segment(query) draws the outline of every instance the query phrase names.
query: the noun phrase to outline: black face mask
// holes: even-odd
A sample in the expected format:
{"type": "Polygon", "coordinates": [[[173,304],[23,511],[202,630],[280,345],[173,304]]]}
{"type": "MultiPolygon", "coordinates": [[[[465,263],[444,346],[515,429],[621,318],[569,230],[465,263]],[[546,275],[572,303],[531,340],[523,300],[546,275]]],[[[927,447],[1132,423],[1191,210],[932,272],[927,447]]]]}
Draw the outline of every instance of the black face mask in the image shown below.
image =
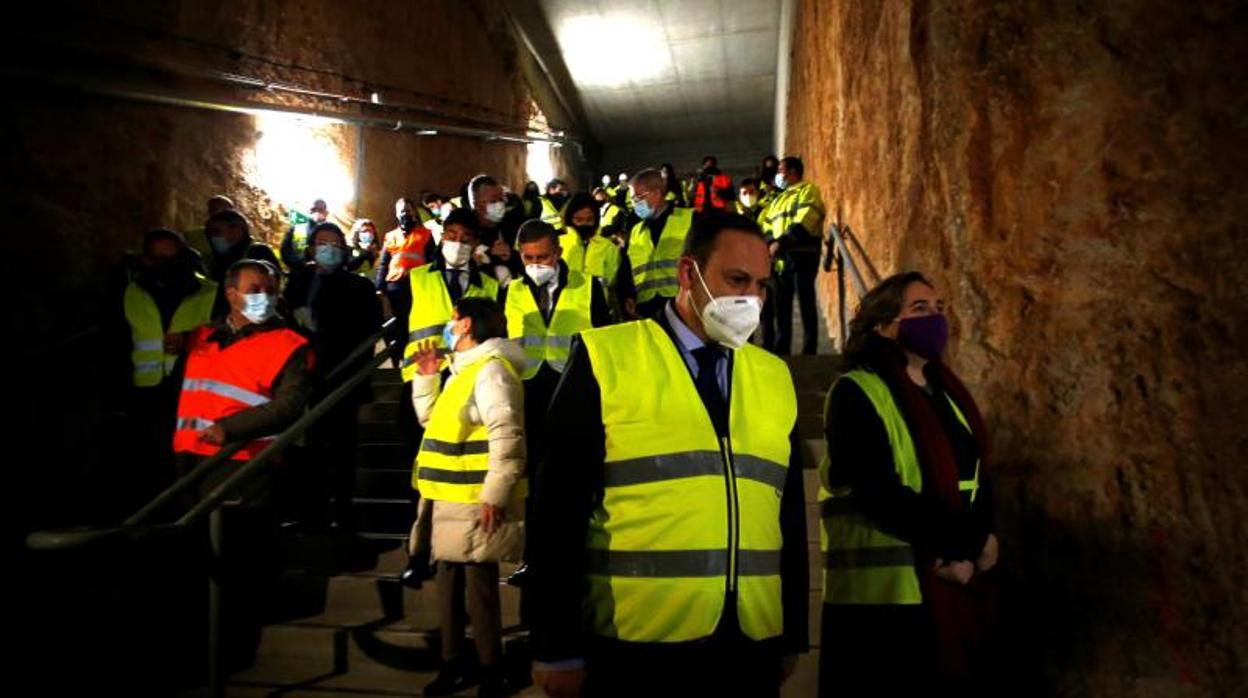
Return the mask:
{"type": "Polygon", "coordinates": [[[760,178],[764,183],[773,184],[775,176],[778,170],[778,165],[773,167],[765,167],[762,169],[760,178]]]}
{"type": "Polygon", "coordinates": [[[144,288],[154,291],[184,291],[188,289],[195,283],[194,274],[189,264],[182,262],[166,262],[142,270],[138,276],[138,283],[144,288]]]}
{"type": "Polygon", "coordinates": [[[399,224],[401,229],[408,232],[414,229],[418,224],[418,220],[413,216],[406,213],[399,217],[399,224]]]}
{"type": "Polygon", "coordinates": [[[569,198],[567,194],[552,194],[547,196],[552,204],[557,208],[561,208],[568,198],[569,198]]]}
{"type": "Polygon", "coordinates": [[[587,239],[593,237],[597,231],[597,227],[591,224],[589,225],[582,225],[574,226],[574,228],[582,239],[587,239]]]}

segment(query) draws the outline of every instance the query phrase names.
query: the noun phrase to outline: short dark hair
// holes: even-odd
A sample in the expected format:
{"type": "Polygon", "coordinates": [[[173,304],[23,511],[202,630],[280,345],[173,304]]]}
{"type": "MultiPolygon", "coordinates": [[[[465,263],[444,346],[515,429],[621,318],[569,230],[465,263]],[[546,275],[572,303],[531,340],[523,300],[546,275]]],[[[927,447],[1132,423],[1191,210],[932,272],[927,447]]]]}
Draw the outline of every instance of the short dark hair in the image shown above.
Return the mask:
{"type": "Polygon", "coordinates": [[[685,239],[682,255],[693,258],[703,268],[714,249],[718,237],[726,230],[736,230],[756,237],[765,243],[765,238],[757,222],[743,215],[718,211],[714,211],[697,217],[685,239]]]}
{"type": "Polygon", "coordinates": [[[544,239],[549,239],[558,247],[558,233],[554,227],[538,219],[530,219],[522,224],[518,231],[518,244],[524,244],[538,242],[544,239]]]}
{"type": "MultiPolygon", "coordinates": [[[[564,221],[567,226],[572,226],[572,219],[574,214],[587,208],[593,211],[594,217],[594,224],[597,228],[600,223],[600,210],[598,202],[593,197],[593,195],[582,192],[578,192],[571,197],[565,209],[564,216],[564,221]]],[[[595,193],[599,191],[605,191],[600,187],[595,189],[595,193]]]]}
{"type": "Polygon", "coordinates": [[[499,182],[489,175],[484,173],[477,175],[470,180],[466,188],[467,199],[464,203],[469,207],[473,207],[483,188],[487,186],[498,186],[499,182]]]}
{"type": "Polygon", "coordinates": [[[248,220],[240,213],[235,210],[225,210],[212,215],[207,222],[206,227],[210,227],[216,225],[224,225],[228,227],[241,227],[245,235],[249,235],[250,229],[248,220]]]}
{"type": "Polygon", "coordinates": [[[145,233],[143,237],[142,247],[145,254],[148,251],[149,247],[159,241],[171,241],[175,243],[181,252],[186,246],[186,242],[182,234],[167,228],[158,228],[145,233]]]}
{"type": "Polygon", "coordinates": [[[507,338],[506,318],[502,308],[495,300],[487,298],[471,297],[464,297],[455,306],[460,318],[468,318],[472,320],[470,335],[474,341],[480,343],[496,337],[507,338]]]}
{"type": "Polygon", "coordinates": [[[479,223],[476,212],[470,208],[462,207],[453,210],[448,214],[442,224],[443,228],[452,225],[461,225],[478,237],[480,236],[479,223]]]}
{"type": "Polygon", "coordinates": [[[421,196],[421,202],[423,205],[427,205],[433,202],[442,200],[442,196],[432,191],[425,190],[421,196]]]}
{"type": "Polygon", "coordinates": [[[336,235],[339,239],[342,245],[346,247],[346,236],[338,225],[327,221],[319,224],[313,228],[309,237],[309,244],[318,233],[327,231],[336,235]]]}
{"type": "Polygon", "coordinates": [[[566,183],[562,180],[558,178],[553,178],[546,183],[546,189],[549,190],[556,187],[562,186],[566,186],[566,183]]]}
{"type": "Polygon", "coordinates": [[[760,178],[749,177],[741,179],[737,188],[742,189],[748,186],[753,186],[756,188],[760,188],[760,178]]]}
{"type": "Polygon", "coordinates": [[[245,258],[233,263],[227,270],[225,277],[225,287],[230,288],[237,289],[240,275],[243,270],[249,269],[253,269],[270,277],[276,280],[279,278],[279,272],[271,263],[263,260],[249,259],[245,258]]]}
{"type": "Polygon", "coordinates": [[[794,173],[799,176],[804,176],[804,166],[800,157],[794,156],[787,156],[780,161],[785,167],[788,172],[794,173]]]}

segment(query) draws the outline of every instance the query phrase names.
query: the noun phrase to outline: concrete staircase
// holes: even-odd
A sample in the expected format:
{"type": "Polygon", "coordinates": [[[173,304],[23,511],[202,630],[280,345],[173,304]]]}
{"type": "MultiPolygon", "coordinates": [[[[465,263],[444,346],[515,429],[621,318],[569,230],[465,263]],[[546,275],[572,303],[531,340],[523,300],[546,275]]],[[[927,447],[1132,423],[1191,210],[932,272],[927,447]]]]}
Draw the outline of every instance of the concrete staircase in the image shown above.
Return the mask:
{"type": "MultiPolygon", "coordinates": [[[[417,696],[436,673],[438,662],[437,620],[430,581],[418,592],[398,585],[397,577],[407,561],[403,542],[411,522],[410,471],[396,424],[402,387],[396,370],[379,370],[374,380],[375,401],[361,409],[361,444],[358,455],[356,499],[359,532],[355,538],[324,536],[288,536],[283,542],[287,564],[271,604],[255,665],[230,677],[228,694],[241,696],[284,694],[302,695],[417,696]]],[[[811,624],[813,651],[802,657],[797,674],[785,687],[784,696],[811,696],[816,689],[820,575],[819,570],[815,466],[823,456],[822,419],[823,400],[833,375],[831,355],[789,358],[799,403],[798,427],[806,468],[806,489],[811,557],[811,624]]],[[[526,638],[518,625],[518,592],[505,586],[502,595],[508,671],[518,680],[528,674],[526,638]]],[[[543,693],[531,686],[514,695],[539,696],[543,693]]]]}

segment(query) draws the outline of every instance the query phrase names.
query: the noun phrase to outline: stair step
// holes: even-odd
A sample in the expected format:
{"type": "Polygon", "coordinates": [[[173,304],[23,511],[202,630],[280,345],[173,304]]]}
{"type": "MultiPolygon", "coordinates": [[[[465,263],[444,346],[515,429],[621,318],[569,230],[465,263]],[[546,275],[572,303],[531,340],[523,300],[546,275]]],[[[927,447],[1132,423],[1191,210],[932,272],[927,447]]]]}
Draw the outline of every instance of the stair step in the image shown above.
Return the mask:
{"type": "Polygon", "coordinates": [[[400,417],[400,404],[396,401],[382,401],[376,400],[361,406],[360,411],[360,424],[373,423],[397,423],[400,417]]]}
{"type": "Polygon", "coordinates": [[[360,422],[358,429],[358,434],[360,442],[375,443],[402,443],[404,434],[397,421],[386,422],[360,422]]]}
{"type": "Polygon", "coordinates": [[[400,441],[362,441],[357,448],[357,465],[361,468],[369,468],[393,470],[412,467],[412,460],[408,453],[408,446],[400,441]]]}
{"type": "Polygon", "coordinates": [[[357,468],[355,472],[355,499],[364,498],[399,498],[408,496],[411,490],[411,467],[401,469],[357,468]]]}
{"type": "Polygon", "coordinates": [[[373,384],[373,395],[376,402],[397,404],[404,396],[403,383],[383,383],[383,384],[373,384]]]}
{"type": "Polygon", "coordinates": [[[400,384],[403,382],[400,369],[391,368],[379,368],[374,370],[372,381],[373,385],[400,384]]]}
{"type": "MultiPolygon", "coordinates": [[[[389,630],[417,632],[438,626],[436,581],[428,579],[420,590],[409,589],[398,582],[398,574],[406,564],[406,556],[394,554],[387,558],[396,569],[393,574],[362,573],[327,576],[319,574],[288,571],[279,580],[275,597],[270,604],[270,622],[286,625],[313,627],[348,627],[384,623],[389,630]]],[[[519,590],[502,584],[500,591],[503,625],[508,626],[519,623],[519,590]]],[[[515,565],[501,564],[500,580],[515,570],[515,565]]]]}
{"type": "Polygon", "coordinates": [[[797,418],[796,426],[799,438],[804,439],[815,439],[823,437],[824,420],[822,414],[799,414],[797,418]]]}
{"type": "MultiPolygon", "coordinates": [[[[342,628],[332,627],[271,626],[265,629],[255,666],[230,678],[230,695],[248,695],[247,689],[261,689],[256,695],[295,690],[373,695],[420,695],[420,689],[435,677],[439,662],[437,633],[394,630],[380,623],[364,627],[342,628]]],[[[523,681],[529,672],[527,638],[512,632],[504,636],[504,659],[509,677],[523,681]]],[[[542,692],[530,686],[515,696],[541,696],[542,692]]]]}
{"type": "Polygon", "coordinates": [[[409,532],[414,518],[414,507],[408,499],[363,499],[355,498],[354,506],[356,516],[355,525],[357,530],[375,533],[405,534],[409,532]]]}
{"type": "Polygon", "coordinates": [[[803,464],[804,468],[812,470],[817,468],[826,453],[826,442],[821,432],[819,438],[802,438],[799,443],[802,452],[803,464]]]}

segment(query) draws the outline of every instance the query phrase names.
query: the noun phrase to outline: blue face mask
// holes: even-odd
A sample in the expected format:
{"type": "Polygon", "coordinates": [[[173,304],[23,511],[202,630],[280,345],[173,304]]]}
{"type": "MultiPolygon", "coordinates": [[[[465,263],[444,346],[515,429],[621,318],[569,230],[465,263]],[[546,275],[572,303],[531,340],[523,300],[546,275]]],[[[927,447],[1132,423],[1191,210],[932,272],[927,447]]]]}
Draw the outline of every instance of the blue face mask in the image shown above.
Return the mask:
{"type": "Polygon", "coordinates": [[[249,293],[244,295],[244,307],[241,312],[251,323],[261,324],[276,315],[276,296],[265,293],[249,293]]]}
{"type": "Polygon", "coordinates": [[[323,268],[329,270],[335,270],[341,266],[345,260],[345,250],[335,245],[319,245],[315,247],[314,257],[317,264],[323,268]]]}
{"type": "Polygon", "coordinates": [[[784,174],[776,173],[774,181],[775,185],[778,189],[783,190],[787,188],[787,181],[784,174]]]}
{"type": "Polygon", "coordinates": [[[634,199],[633,206],[634,211],[641,219],[646,220],[650,219],[655,214],[653,210],[647,202],[641,199],[634,199]]]}
{"type": "Polygon", "coordinates": [[[229,250],[232,246],[221,236],[211,236],[209,239],[212,249],[218,254],[223,254],[229,250]]]}
{"type": "Polygon", "coordinates": [[[453,329],[456,320],[450,320],[445,326],[442,333],[442,337],[446,347],[448,350],[453,352],[461,337],[460,335],[454,334],[453,329]]]}

